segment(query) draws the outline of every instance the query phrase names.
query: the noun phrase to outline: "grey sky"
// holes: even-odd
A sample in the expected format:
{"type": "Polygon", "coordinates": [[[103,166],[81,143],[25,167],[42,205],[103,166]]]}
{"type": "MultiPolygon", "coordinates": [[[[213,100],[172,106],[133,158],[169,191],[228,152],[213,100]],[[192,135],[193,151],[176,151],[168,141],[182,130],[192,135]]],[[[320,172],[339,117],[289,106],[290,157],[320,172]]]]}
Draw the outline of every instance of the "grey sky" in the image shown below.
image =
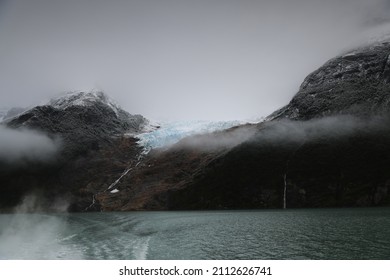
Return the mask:
{"type": "Polygon", "coordinates": [[[296,92],[305,76],[333,56],[349,48],[365,42],[370,36],[387,33],[390,12],[389,1],[381,0],[165,0],[14,0],[0,1],[0,106],[28,106],[64,91],[95,88],[103,90],[131,113],[140,113],[152,119],[240,119],[263,116],[286,104],[296,92]]]}

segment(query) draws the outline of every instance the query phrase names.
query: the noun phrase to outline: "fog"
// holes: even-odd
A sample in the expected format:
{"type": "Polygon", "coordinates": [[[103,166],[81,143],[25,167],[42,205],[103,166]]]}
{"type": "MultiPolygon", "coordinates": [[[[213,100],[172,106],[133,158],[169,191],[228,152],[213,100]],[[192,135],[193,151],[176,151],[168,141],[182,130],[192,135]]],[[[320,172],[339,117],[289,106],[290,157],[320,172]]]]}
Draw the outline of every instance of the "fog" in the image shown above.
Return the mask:
{"type": "Polygon", "coordinates": [[[230,149],[245,142],[248,143],[267,147],[269,145],[273,146],[278,145],[281,147],[286,144],[294,144],[298,146],[310,141],[322,138],[328,140],[335,139],[339,139],[359,134],[368,135],[374,133],[377,135],[388,131],[390,120],[388,116],[377,116],[365,119],[349,115],[341,115],[337,116],[326,117],[305,121],[294,121],[286,119],[264,122],[256,125],[249,124],[236,127],[220,132],[196,135],[182,139],[174,148],[185,148],[196,149],[202,151],[216,151],[220,149],[230,149]]]}
{"type": "Polygon", "coordinates": [[[74,235],[68,234],[69,228],[66,211],[67,205],[66,201],[54,201],[51,206],[51,210],[57,212],[57,215],[39,214],[32,215],[27,213],[36,213],[42,212],[42,204],[43,202],[38,194],[31,194],[26,196],[20,204],[14,209],[13,214],[8,215],[4,214],[0,215],[0,259],[58,259],[62,258],[69,259],[82,259],[82,252],[66,243],[67,240],[73,238],[74,235]]]}
{"type": "Polygon", "coordinates": [[[249,139],[258,131],[256,125],[251,124],[247,124],[236,127],[231,128],[222,132],[218,131],[213,133],[203,134],[199,134],[184,138],[175,145],[174,148],[196,149],[196,150],[204,152],[214,152],[220,150],[228,149],[240,144],[249,139]]]}
{"type": "Polygon", "coordinates": [[[0,2],[0,105],[25,107],[62,92],[96,88],[104,91],[131,113],[139,113],[151,119],[210,119],[214,120],[241,119],[265,116],[286,104],[297,91],[305,76],[331,58],[347,50],[388,34],[390,14],[390,1],[386,0],[239,0],[132,0],[128,1],[78,0],[12,0],[0,2]]]}
{"type": "Polygon", "coordinates": [[[61,143],[60,139],[52,139],[44,134],[38,132],[30,129],[12,129],[0,125],[0,161],[11,163],[31,163],[35,161],[47,161],[53,159],[61,147],[61,143]]]}
{"type": "Polygon", "coordinates": [[[390,121],[388,116],[377,116],[369,118],[361,118],[349,115],[340,115],[338,116],[324,117],[319,119],[315,119],[306,121],[296,121],[288,120],[272,121],[268,123],[265,123],[263,129],[257,132],[255,136],[251,140],[259,143],[276,145],[290,142],[303,143],[315,139],[323,138],[330,139],[339,138],[363,133],[366,135],[373,133],[381,134],[380,133],[388,130],[388,126],[390,121]]]}

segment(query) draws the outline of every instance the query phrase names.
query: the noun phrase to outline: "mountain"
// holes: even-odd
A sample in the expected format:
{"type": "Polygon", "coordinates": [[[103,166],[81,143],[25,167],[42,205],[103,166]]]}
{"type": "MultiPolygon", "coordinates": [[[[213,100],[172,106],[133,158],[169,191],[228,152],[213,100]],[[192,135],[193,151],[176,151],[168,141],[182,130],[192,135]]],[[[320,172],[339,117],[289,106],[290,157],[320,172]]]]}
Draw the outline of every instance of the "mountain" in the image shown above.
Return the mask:
{"type": "Polygon", "coordinates": [[[64,152],[76,155],[87,152],[91,149],[96,149],[102,143],[111,141],[114,136],[119,136],[125,133],[134,133],[141,132],[143,127],[147,124],[147,120],[140,115],[132,115],[122,109],[117,105],[107,96],[102,92],[72,92],[50,101],[46,104],[42,106],[37,106],[15,117],[5,121],[8,127],[13,128],[21,128],[26,127],[44,132],[50,135],[58,135],[65,143],[65,147],[64,152]]]}
{"type": "Polygon", "coordinates": [[[0,207],[3,211],[16,205],[27,195],[32,194],[38,196],[41,209],[54,211],[59,201],[67,201],[69,211],[189,210],[194,209],[252,209],[275,208],[390,206],[390,113],[389,109],[390,91],[390,42],[378,42],[331,59],[305,78],[299,90],[288,104],[259,123],[190,123],[153,125],[141,116],[128,114],[101,92],[76,92],[51,101],[45,105],[35,107],[6,121],[8,128],[17,129],[26,128],[41,132],[54,139],[60,138],[63,143],[57,157],[49,162],[17,165],[0,161],[0,207]]]}
{"type": "Polygon", "coordinates": [[[242,209],[316,207],[348,207],[390,205],[390,174],[388,168],[390,164],[390,124],[389,117],[390,43],[382,42],[346,54],[330,60],[307,77],[289,104],[269,116],[266,121],[255,125],[244,125],[221,132],[187,138],[166,150],[154,150],[127,176],[122,179],[115,194],[101,194],[98,198],[102,210],[113,210],[172,209],[242,209]]]}
{"type": "Polygon", "coordinates": [[[166,200],[169,209],[228,209],[300,207],[348,207],[390,205],[390,172],[390,148],[388,144],[390,140],[389,102],[390,98],[390,42],[381,42],[346,54],[330,60],[304,80],[298,92],[288,105],[269,116],[267,122],[258,125],[256,134],[246,141],[234,147],[221,157],[210,163],[197,178],[178,190],[169,194],[166,200]]]}
{"type": "Polygon", "coordinates": [[[300,87],[299,91],[293,98],[289,104],[271,115],[270,118],[287,118],[295,120],[307,120],[327,116],[346,114],[370,116],[374,114],[388,113],[390,100],[389,92],[390,88],[390,42],[382,42],[352,51],[348,53],[330,60],[321,67],[306,77],[300,87]]]}
{"type": "Polygon", "coordinates": [[[103,93],[104,92],[73,92],[52,100],[44,105],[34,107],[12,118],[7,119],[4,123],[8,128],[17,131],[31,130],[56,140],[61,143],[57,156],[49,162],[21,162],[11,163],[0,160],[0,181],[2,182],[0,204],[3,209],[15,206],[26,195],[39,195],[43,209],[54,208],[53,202],[59,200],[66,200],[77,210],[85,209],[84,205],[90,204],[91,198],[97,186],[115,178],[129,163],[132,159],[136,159],[143,150],[136,143],[137,139],[130,137],[124,137],[124,133],[133,134],[144,132],[143,128],[148,125],[148,121],[140,115],[132,115],[122,109],[103,93]],[[81,207],[73,206],[78,204],[80,200],[81,207]],[[126,154],[120,149],[127,149],[126,154]]]}

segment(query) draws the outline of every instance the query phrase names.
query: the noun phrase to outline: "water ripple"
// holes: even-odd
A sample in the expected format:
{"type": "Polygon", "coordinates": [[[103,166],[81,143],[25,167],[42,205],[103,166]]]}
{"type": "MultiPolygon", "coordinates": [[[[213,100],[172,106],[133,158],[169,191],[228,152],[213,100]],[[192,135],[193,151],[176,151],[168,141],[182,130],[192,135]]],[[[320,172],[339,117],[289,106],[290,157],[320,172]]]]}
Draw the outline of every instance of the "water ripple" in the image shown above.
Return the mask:
{"type": "Polygon", "coordinates": [[[0,259],[7,259],[390,259],[390,208],[374,208],[372,209],[323,209],[248,211],[170,212],[104,213],[95,213],[56,215],[40,215],[36,214],[16,215],[0,215],[0,259]]]}

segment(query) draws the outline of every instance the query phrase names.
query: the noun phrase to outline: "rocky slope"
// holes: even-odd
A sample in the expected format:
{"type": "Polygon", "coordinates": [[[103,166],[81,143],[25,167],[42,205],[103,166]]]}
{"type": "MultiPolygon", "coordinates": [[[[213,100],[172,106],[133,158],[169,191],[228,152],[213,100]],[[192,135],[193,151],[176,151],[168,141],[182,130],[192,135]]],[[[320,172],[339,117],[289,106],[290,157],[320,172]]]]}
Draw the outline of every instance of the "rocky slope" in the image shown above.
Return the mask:
{"type": "Polygon", "coordinates": [[[202,176],[181,189],[171,194],[167,200],[170,209],[256,208],[373,206],[390,204],[390,148],[388,144],[390,140],[389,102],[390,98],[390,43],[384,42],[361,49],[333,59],[307,77],[302,84],[299,91],[287,106],[271,115],[268,119],[272,121],[258,125],[258,132],[249,140],[233,148],[225,155],[207,166],[202,176]]]}
{"type": "Polygon", "coordinates": [[[31,195],[39,197],[42,209],[55,208],[54,202],[58,200],[65,200],[70,203],[70,208],[78,211],[84,209],[91,204],[93,194],[101,191],[117,177],[132,161],[137,159],[142,150],[136,143],[137,139],[130,137],[123,137],[124,133],[136,134],[140,132],[147,123],[146,119],[139,115],[131,115],[116,105],[102,92],[74,92],[53,100],[45,105],[35,107],[5,121],[6,127],[18,130],[27,128],[60,140],[61,146],[56,158],[48,162],[9,163],[0,160],[0,208],[4,209],[12,207],[19,203],[24,196],[31,195]]]}
{"type": "Polygon", "coordinates": [[[271,115],[272,118],[287,118],[295,120],[305,120],[327,116],[344,114],[363,115],[369,116],[375,114],[388,113],[390,98],[389,94],[390,88],[390,42],[384,42],[352,51],[348,53],[330,60],[321,67],[306,77],[298,92],[293,98],[289,104],[271,115]]]}
{"type": "Polygon", "coordinates": [[[140,115],[131,115],[116,105],[102,92],[74,92],[53,100],[45,105],[35,107],[13,118],[6,120],[7,126],[11,128],[20,128],[25,127],[47,133],[51,135],[58,135],[65,143],[64,153],[70,154],[70,156],[78,156],[86,153],[92,149],[97,149],[100,144],[110,142],[114,136],[119,136],[125,133],[133,133],[140,132],[147,121],[140,115]]]}
{"type": "Polygon", "coordinates": [[[354,51],[331,60],[307,77],[290,103],[270,116],[268,120],[240,133],[239,141],[226,144],[230,134],[238,128],[214,135],[195,146],[180,143],[166,151],[154,153],[128,177],[123,180],[120,186],[122,193],[115,198],[103,195],[100,199],[104,210],[163,209],[246,209],[296,207],[332,207],[389,205],[390,172],[388,168],[390,164],[390,124],[389,117],[390,43],[384,42],[354,51]],[[202,149],[207,143],[222,143],[210,149],[202,149]]]}

